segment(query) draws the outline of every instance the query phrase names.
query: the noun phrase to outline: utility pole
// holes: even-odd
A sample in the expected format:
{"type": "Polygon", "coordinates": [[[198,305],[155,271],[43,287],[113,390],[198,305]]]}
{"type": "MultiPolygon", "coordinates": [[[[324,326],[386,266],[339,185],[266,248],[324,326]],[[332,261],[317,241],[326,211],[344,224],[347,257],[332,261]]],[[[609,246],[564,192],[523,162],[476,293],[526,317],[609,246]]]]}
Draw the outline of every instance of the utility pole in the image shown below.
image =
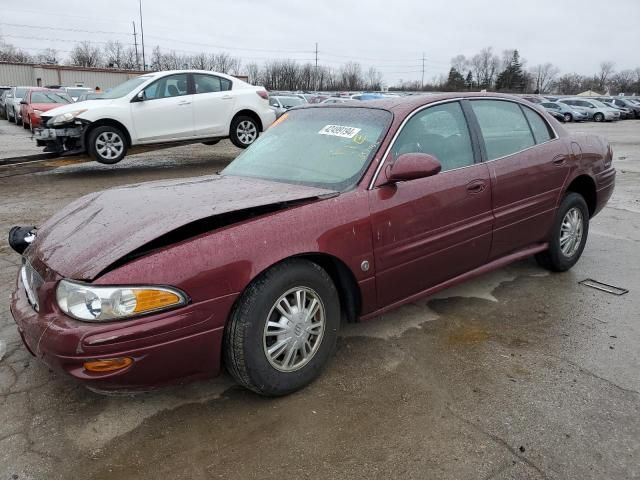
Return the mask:
{"type": "Polygon", "coordinates": [[[139,0],[139,4],[140,24],[141,34],[142,54],[143,66],[143,70],[147,70],[146,69],[145,48],[144,41],[143,20],[142,22],[142,0],[139,0]]]}
{"type": "Polygon", "coordinates": [[[135,50],[136,66],[139,71],[140,69],[139,56],[138,52],[137,35],[136,30],[135,23],[136,22],[132,21],[135,50]]]}
{"type": "Polygon", "coordinates": [[[318,82],[319,78],[318,73],[318,44],[316,41],[315,46],[315,86],[314,84],[316,93],[318,90],[318,82]]]}
{"type": "Polygon", "coordinates": [[[424,82],[425,64],[425,56],[423,51],[422,58],[422,72],[421,87],[421,91],[424,87],[424,82]]]}

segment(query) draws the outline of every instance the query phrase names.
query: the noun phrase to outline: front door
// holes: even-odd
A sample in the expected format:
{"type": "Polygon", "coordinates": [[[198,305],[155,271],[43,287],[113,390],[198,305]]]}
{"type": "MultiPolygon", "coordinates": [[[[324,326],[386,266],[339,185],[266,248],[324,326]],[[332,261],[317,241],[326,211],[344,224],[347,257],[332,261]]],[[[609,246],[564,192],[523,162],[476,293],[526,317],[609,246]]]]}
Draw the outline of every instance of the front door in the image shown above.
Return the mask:
{"type": "Polygon", "coordinates": [[[144,89],[145,97],[143,101],[137,101],[130,104],[132,117],[136,134],[137,143],[152,143],[192,138],[194,134],[193,95],[189,93],[188,84],[188,74],[181,73],[163,77],[152,83],[144,89]]]}
{"type": "MultiPolygon", "coordinates": [[[[459,101],[454,101],[429,107],[415,114],[405,125],[392,146],[381,174],[403,153],[420,152],[434,155],[442,164],[441,172],[431,177],[377,186],[370,191],[370,201],[379,307],[387,306],[481,265],[486,262],[490,250],[492,233],[491,185],[488,165],[479,162],[480,156],[474,150],[467,122],[459,101]]],[[[380,177],[375,184],[381,184],[380,177]]]]}

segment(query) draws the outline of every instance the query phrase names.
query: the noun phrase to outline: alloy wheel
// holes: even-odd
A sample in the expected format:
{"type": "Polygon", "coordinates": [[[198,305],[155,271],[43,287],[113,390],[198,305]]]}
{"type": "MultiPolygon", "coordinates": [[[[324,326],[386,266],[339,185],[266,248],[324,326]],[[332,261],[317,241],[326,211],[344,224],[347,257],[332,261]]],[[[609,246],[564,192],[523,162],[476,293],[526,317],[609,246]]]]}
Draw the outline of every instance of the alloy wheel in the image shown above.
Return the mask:
{"type": "Polygon", "coordinates": [[[282,372],[292,372],[301,368],[309,362],[317,352],[322,342],[326,321],[325,307],[319,295],[311,288],[299,286],[291,289],[278,298],[268,314],[263,335],[263,341],[264,353],[271,366],[282,372]]]}
{"type": "Polygon", "coordinates": [[[257,137],[257,129],[256,125],[252,121],[244,120],[237,125],[236,132],[239,141],[246,145],[249,145],[254,142],[257,137]]]}
{"type": "Polygon", "coordinates": [[[124,146],[124,142],[120,136],[113,132],[103,132],[96,138],[95,145],[97,153],[102,157],[110,160],[118,157],[123,152],[124,146]]]}
{"type": "Polygon", "coordinates": [[[568,210],[563,219],[560,230],[560,248],[564,256],[568,258],[572,257],[577,251],[581,245],[583,234],[583,216],[582,211],[578,208],[574,207],[568,210]]]}

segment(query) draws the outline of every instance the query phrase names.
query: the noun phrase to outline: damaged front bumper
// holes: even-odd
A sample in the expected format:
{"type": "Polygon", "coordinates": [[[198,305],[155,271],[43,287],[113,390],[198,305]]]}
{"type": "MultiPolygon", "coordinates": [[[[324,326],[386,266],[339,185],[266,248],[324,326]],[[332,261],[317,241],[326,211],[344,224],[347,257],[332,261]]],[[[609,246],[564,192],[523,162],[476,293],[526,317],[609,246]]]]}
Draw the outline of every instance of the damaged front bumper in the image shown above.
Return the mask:
{"type": "Polygon", "coordinates": [[[48,123],[44,117],[42,123],[44,127],[34,129],[34,138],[38,146],[45,146],[45,152],[53,152],[63,154],[71,154],[80,153],[85,151],[85,144],[84,140],[85,134],[90,122],[78,120],[65,124],[53,127],[48,126],[48,123]]]}

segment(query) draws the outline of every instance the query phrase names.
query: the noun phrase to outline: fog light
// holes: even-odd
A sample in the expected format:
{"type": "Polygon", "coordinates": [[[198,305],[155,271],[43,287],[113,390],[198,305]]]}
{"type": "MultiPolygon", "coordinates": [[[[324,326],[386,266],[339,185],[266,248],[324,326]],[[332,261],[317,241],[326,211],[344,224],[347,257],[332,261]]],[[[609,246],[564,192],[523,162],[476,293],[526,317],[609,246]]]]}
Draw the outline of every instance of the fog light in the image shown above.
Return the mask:
{"type": "Polygon", "coordinates": [[[101,359],[88,361],[84,363],[84,368],[89,371],[94,372],[108,372],[120,370],[125,368],[129,366],[133,363],[133,359],[129,357],[118,357],[120,358],[105,359],[101,359]]]}

